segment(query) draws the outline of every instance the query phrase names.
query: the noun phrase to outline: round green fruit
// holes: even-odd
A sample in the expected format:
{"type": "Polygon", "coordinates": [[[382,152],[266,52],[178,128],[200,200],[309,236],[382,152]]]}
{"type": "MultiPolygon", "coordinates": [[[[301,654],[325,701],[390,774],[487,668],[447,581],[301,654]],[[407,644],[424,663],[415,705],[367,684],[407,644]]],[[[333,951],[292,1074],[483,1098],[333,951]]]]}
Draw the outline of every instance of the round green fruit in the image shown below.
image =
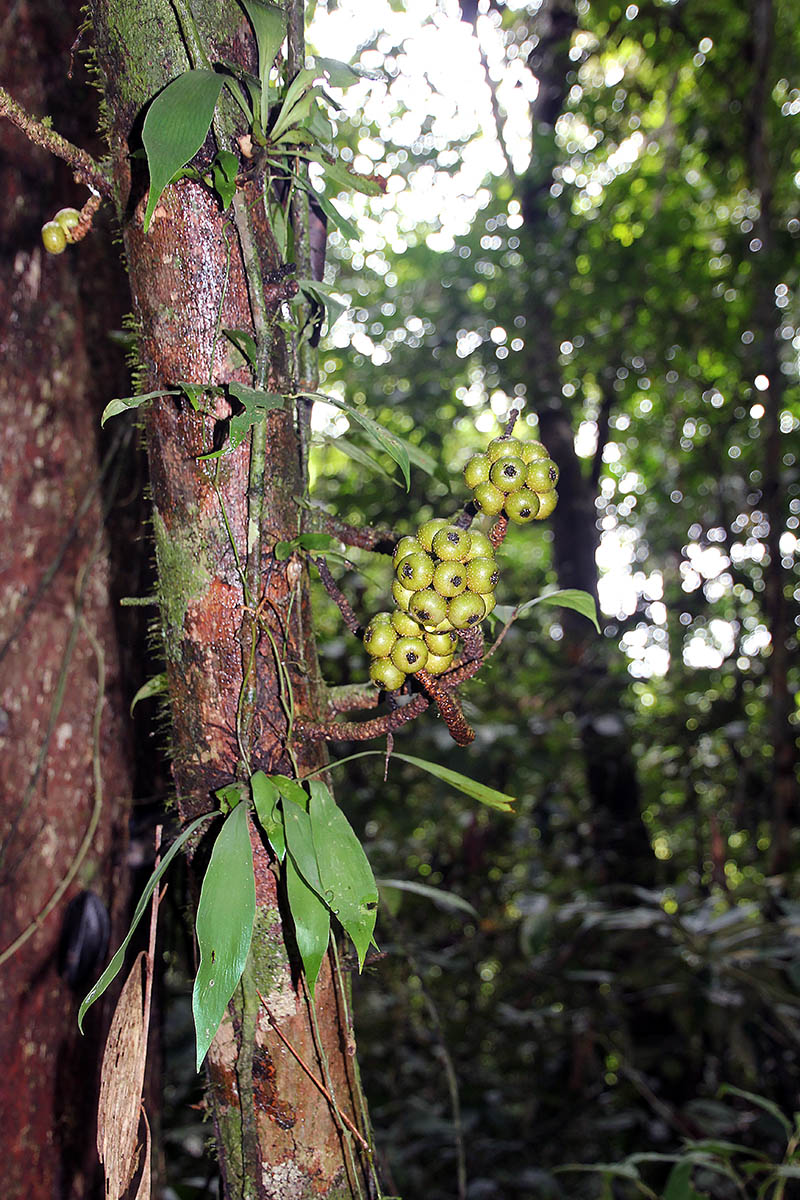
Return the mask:
{"type": "Polygon", "coordinates": [[[482,594],[493,591],[499,579],[499,572],[496,561],[492,558],[480,557],[470,561],[466,566],[466,574],[467,586],[471,592],[482,594]]]}
{"type": "Polygon", "coordinates": [[[466,590],[467,586],[467,573],[464,563],[457,561],[442,561],[435,567],[432,583],[433,589],[440,595],[447,598],[457,595],[466,590]]]}
{"type": "Polygon", "coordinates": [[[485,615],[486,611],[483,597],[471,592],[466,592],[452,598],[448,604],[447,616],[456,629],[462,629],[469,628],[479,623],[485,615]]]}
{"type": "Polygon", "coordinates": [[[442,656],[452,656],[456,648],[458,641],[458,636],[455,631],[450,631],[446,632],[425,632],[424,639],[431,655],[442,656]]]}
{"type": "Polygon", "coordinates": [[[392,584],[391,591],[393,598],[400,609],[408,611],[409,602],[414,594],[414,590],[403,587],[396,578],[392,584]]]}
{"type": "Polygon", "coordinates": [[[402,558],[412,553],[419,552],[424,549],[415,537],[409,535],[400,538],[393,553],[392,561],[395,568],[402,558]]]}
{"type": "Polygon", "coordinates": [[[522,444],[518,439],[501,437],[490,442],[486,452],[491,462],[493,463],[502,458],[509,457],[520,457],[522,444]]]}
{"type": "Polygon", "coordinates": [[[74,208],[67,207],[59,210],[52,219],[60,225],[66,234],[80,223],[81,217],[80,212],[74,208]]]}
{"type": "Polygon", "coordinates": [[[538,459],[544,459],[549,457],[548,453],[544,445],[538,441],[523,442],[520,456],[526,464],[534,461],[538,459]]]}
{"type": "Polygon", "coordinates": [[[67,244],[66,234],[61,224],[56,221],[51,221],[44,224],[41,230],[41,234],[44,247],[47,252],[54,255],[62,253],[65,249],[67,244]]]}
{"type": "Polygon", "coordinates": [[[426,664],[425,669],[430,675],[437,676],[448,670],[453,663],[454,657],[453,653],[446,655],[437,655],[430,652],[426,664]]]}
{"type": "Polygon", "coordinates": [[[468,562],[477,557],[482,557],[493,558],[495,554],[495,549],[487,535],[479,530],[471,529],[470,532],[471,540],[470,551],[466,561],[468,562]]]}
{"type": "Polygon", "coordinates": [[[434,628],[447,617],[447,600],[436,591],[431,588],[415,592],[409,603],[409,614],[424,626],[434,628]]]}
{"type": "Polygon", "coordinates": [[[388,621],[377,621],[373,619],[367,627],[363,638],[364,646],[370,656],[377,658],[384,658],[389,655],[397,639],[398,634],[388,621]]]}
{"type": "Polygon", "coordinates": [[[397,579],[404,588],[415,591],[429,587],[433,577],[434,567],[433,559],[424,551],[420,550],[407,555],[396,564],[396,573],[397,579]]]}
{"type": "Polygon", "coordinates": [[[422,634],[419,624],[408,612],[395,612],[392,617],[391,622],[391,626],[397,635],[407,637],[420,637],[422,634]]]}
{"type": "Polygon", "coordinates": [[[428,656],[428,650],[421,637],[400,637],[392,650],[391,660],[398,669],[406,673],[415,673],[423,668],[426,664],[428,656]]]}
{"type": "Polygon", "coordinates": [[[425,522],[418,528],[416,537],[424,550],[431,551],[433,538],[437,531],[449,523],[444,518],[435,518],[425,522]]]}
{"type": "Polygon", "coordinates": [[[467,486],[471,489],[475,488],[478,484],[484,482],[488,479],[491,466],[491,461],[487,455],[476,455],[468,460],[464,470],[464,479],[467,486]]]}
{"type": "Polygon", "coordinates": [[[433,539],[432,544],[433,553],[443,561],[451,561],[464,562],[469,553],[471,542],[471,536],[468,531],[449,524],[438,530],[433,539]]]}
{"type": "Polygon", "coordinates": [[[525,483],[533,491],[540,493],[547,493],[555,488],[559,478],[559,468],[550,458],[532,461],[527,467],[525,483]]]}
{"type": "Polygon", "coordinates": [[[538,516],[540,508],[540,500],[538,494],[526,487],[513,493],[506,498],[505,509],[506,514],[511,521],[518,524],[525,524],[533,520],[538,516]]]}
{"type": "Polygon", "coordinates": [[[434,634],[455,632],[455,628],[451,621],[446,617],[430,629],[430,632],[434,634]]]}
{"type": "Polygon", "coordinates": [[[490,480],[493,485],[506,494],[512,493],[524,485],[526,476],[526,466],[521,458],[507,457],[498,460],[493,464],[490,473],[490,480]]]}
{"type": "Polygon", "coordinates": [[[474,501],[483,512],[490,516],[496,516],[502,511],[505,501],[505,494],[490,481],[487,481],[478,485],[473,494],[474,501]]]}
{"type": "Polygon", "coordinates": [[[402,687],[407,674],[394,665],[389,657],[373,659],[369,672],[371,681],[380,688],[386,691],[394,691],[402,687]]]}
{"type": "Polygon", "coordinates": [[[496,604],[496,599],[494,591],[488,593],[482,594],[480,598],[483,600],[485,608],[485,616],[488,616],[493,610],[496,604]]]}
{"type": "Polygon", "coordinates": [[[556,490],[552,490],[538,495],[539,503],[539,510],[535,518],[539,520],[544,519],[550,515],[556,506],[558,501],[558,494],[556,490]]]}

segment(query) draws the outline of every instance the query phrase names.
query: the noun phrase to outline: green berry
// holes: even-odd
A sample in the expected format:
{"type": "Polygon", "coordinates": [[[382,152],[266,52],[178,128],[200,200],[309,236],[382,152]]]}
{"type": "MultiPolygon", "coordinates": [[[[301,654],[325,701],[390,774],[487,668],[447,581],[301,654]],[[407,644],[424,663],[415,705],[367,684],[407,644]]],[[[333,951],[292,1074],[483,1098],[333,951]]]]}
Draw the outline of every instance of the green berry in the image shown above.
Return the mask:
{"type": "Polygon", "coordinates": [[[470,529],[471,540],[470,551],[466,561],[468,562],[477,557],[482,557],[493,558],[495,554],[495,549],[487,535],[478,530],[470,529]]]}
{"type": "Polygon", "coordinates": [[[417,539],[411,536],[405,536],[400,538],[395,548],[392,561],[395,568],[402,558],[412,553],[422,551],[423,548],[417,539]]]}
{"type": "Polygon", "coordinates": [[[540,497],[526,486],[520,490],[513,493],[506,498],[505,509],[506,514],[511,521],[518,524],[524,524],[536,519],[540,510],[540,497]]]}
{"type": "Polygon", "coordinates": [[[465,563],[456,561],[441,561],[434,570],[432,585],[435,591],[440,595],[448,598],[457,595],[466,590],[467,583],[465,563]]]}
{"type": "Polygon", "coordinates": [[[498,460],[493,464],[490,473],[490,481],[500,490],[506,494],[514,492],[524,485],[526,476],[526,467],[521,458],[507,457],[498,460]]]}
{"type": "Polygon", "coordinates": [[[499,579],[499,572],[496,562],[493,558],[479,557],[466,564],[466,574],[467,586],[471,592],[483,594],[493,591],[499,579]]]}
{"type": "Polygon", "coordinates": [[[489,473],[491,466],[491,461],[487,455],[476,455],[469,459],[464,470],[464,477],[466,485],[471,489],[475,488],[479,483],[484,482],[489,478],[489,473]]]}
{"type": "Polygon", "coordinates": [[[558,499],[558,494],[556,490],[552,490],[538,495],[539,503],[539,510],[535,518],[541,520],[549,516],[557,505],[558,499]]]}
{"type": "Polygon", "coordinates": [[[469,592],[465,592],[460,595],[453,597],[448,603],[447,616],[457,630],[471,627],[479,623],[483,618],[486,612],[485,604],[482,596],[469,592]]]}
{"type": "Polygon", "coordinates": [[[522,444],[518,439],[501,437],[490,442],[486,453],[492,463],[501,458],[508,457],[520,457],[522,444]]]}
{"type": "Polygon", "coordinates": [[[390,611],[380,611],[371,618],[370,624],[378,622],[390,622],[394,613],[390,611]]]}
{"type": "Polygon", "coordinates": [[[432,581],[434,569],[434,563],[430,555],[423,551],[418,551],[406,556],[399,561],[396,567],[396,576],[402,586],[413,591],[417,591],[428,587],[432,581]]]}
{"type": "Polygon", "coordinates": [[[72,229],[80,223],[81,217],[80,212],[74,208],[67,207],[59,210],[52,219],[60,225],[66,234],[72,229]]]}
{"type": "Polygon", "coordinates": [[[51,221],[42,225],[41,234],[45,250],[49,253],[54,255],[62,253],[65,249],[67,244],[66,234],[61,224],[55,221],[51,221]]]}
{"type": "Polygon", "coordinates": [[[488,616],[494,608],[496,604],[496,599],[494,591],[488,593],[482,594],[480,598],[483,600],[485,608],[485,616],[488,616]]]}
{"type": "Polygon", "coordinates": [[[392,584],[391,591],[393,598],[400,609],[407,611],[411,597],[414,595],[414,590],[403,587],[396,578],[392,584]]]}
{"type": "Polygon", "coordinates": [[[384,658],[389,655],[397,639],[398,634],[389,622],[373,619],[368,625],[363,638],[365,648],[370,655],[375,658],[384,658]]]}
{"type": "Polygon", "coordinates": [[[394,665],[389,657],[375,658],[370,665],[370,678],[375,685],[386,691],[394,691],[402,687],[406,677],[404,672],[394,665]]]}
{"type": "Polygon", "coordinates": [[[544,445],[540,441],[523,442],[520,456],[526,464],[539,459],[549,458],[548,453],[544,445]]]}
{"type": "Polygon", "coordinates": [[[425,669],[430,675],[437,676],[443,673],[449,669],[453,662],[454,656],[452,653],[447,655],[438,655],[429,653],[425,669]]]}
{"type": "Polygon", "coordinates": [[[391,660],[398,669],[406,673],[415,673],[426,665],[428,650],[421,637],[401,637],[395,644],[391,656],[391,660]]]}
{"type": "Polygon", "coordinates": [[[433,634],[447,633],[454,632],[455,628],[451,621],[446,617],[434,626],[430,631],[433,634]]]}
{"type": "Polygon", "coordinates": [[[559,477],[559,470],[556,464],[550,458],[536,460],[530,463],[527,468],[525,483],[533,491],[540,493],[549,492],[555,488],[559,477]]]}
{"type": "Polygon", "coordinates": [[[439,529],[448,524],[447,520],[440,518],[436,518],[425,522],[418,528],[416,538],[424,549],[430,552],[432,548],[432,541],[435,534],[439,529]]]}
{"type": "Polygon", "coordinates": [[[490,516],[496,516],[502,511],[505,501],[505,494],[490,481],[487,481],[478,485],[473,494],[474,501],[483,512],[490,516]]]}
{"type": "Polygon", "coordinates": [[[456,648],[458,641],[458,636],[455,631],[450,631],[446,632],[426,632],[424,635],[424,640],[429,650],[430,654],[440,656],[452,656],[456,648]]]}
{"type": "Polygon", "coordinates": [[[447,616],[447,600],[432,588],[415,592],[409,603],[409,613],[421,624],[427,627],[436,628],[447,616]]]}
{"type": "Polygon", "coordinates": [[[433,538],[432,547],[434,554],[443,561],[454,561],[463,562],[468,556],[471,544],[471,536],[468,531],[453,525],[448,524],[439,529],[433,538]]]}
{"type": "Polygon", "coordinates": [[[392,615],[391,626],[397,635],[407,637],[420,637],[422,633],[418,622],[406,612],[396,612],[392,615]]]}

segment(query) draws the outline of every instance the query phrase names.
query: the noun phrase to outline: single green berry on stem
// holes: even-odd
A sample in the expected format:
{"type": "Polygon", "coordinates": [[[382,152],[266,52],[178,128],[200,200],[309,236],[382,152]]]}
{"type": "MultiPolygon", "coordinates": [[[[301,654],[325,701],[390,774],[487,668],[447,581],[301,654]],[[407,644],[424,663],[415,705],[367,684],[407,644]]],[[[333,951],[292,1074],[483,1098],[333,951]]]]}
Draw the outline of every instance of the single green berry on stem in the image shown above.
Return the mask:
{"type": "Polygon", "coordinates": [[[426,632],[424,635],[424,640],[431,654],[439,656],[450,656],[454,653],[458,643],[458,634],[453,630],[445,632],[426,632]]]}
{"type": "Polygon", "coordinates": [[[466,484],[470,489],[474,489],[478,484],[484,482],[488,479],[491,466],[491,461],[488,455],[476,455],[469,459],[464,470],[464,479],[466,484]]]}
{"type": "Polygon", "coordinates": [[[60,225],[66,234],[80,223],[81,217],[80,212],[74,208],[68,207],[59,210],[52,219],[60,225]]]}
{"type": "Polygon", "coordinates": [[[433,579],[434,563],[430,555],[423,551],[418,551],[406,556],[397,563],[396,572],[397,579],[403,587],[415,591],[428,587],[433,579]]]}
{"type": "Polygon", "coordinates": [[[382,690],[389,691],[394,691],[403,686],[407,674],[397,667],[389,657],[373,659],[369,672],[371,681],[382,690]]]}
{"type": "Polygon", "coordinates": [[[436,628],[447,616],[447,600],[436,591],[431,588],[415,592],[409,603],[409,614],[425,627],[436,628]]]}
{"type": "Polygon", "coordinates": [[[531,462],[527,467],[525,483],[530,489],[538,493],[547,493],[555,488],[559,478],[559,469],[553,460],[546,458],[531,462]]]}
{"type": "Polygon", "coordinates": [[[442,655],[438,655],[433,653],[429,653],[425,668],[430,675],[437,676],[447,671],[452,665],[454,658],[454,654],[442,655]]]}
{"type": "Polygon", "coordinates": [[[550,457],[546,448],[540,441],[523,442],[520,456],[526,464],[539,459],[544,459],[550,457]]]}
{"type": "Polygon", "coordinates": [[[514,492],[525,484],[526,467],[521,458],[507,457],[498,460],[493,464],[490,473],[490,480],[493,485],[506,494],[514,492]]]}
{"type": "Polygon", "coordinates": [[[392,615],[391,626],[397,635],[406,637],[410,636],[417,637],[422,636],[422,631],[418,622],[407,612],[396,612],[392,615]]]}
{"type": "Polygon", "coordinates": [[[406,673],[415,673],[425,667],[428,656],[428,649],[421,637],[401,637],[394,645],[391,655],[391,661],[398,669],[406,673]]]}
{"type": "Polygon", "coordinates": [[[501,458],[510,457],[520,457],[522,444],[518,439],[510,437],[503,437],[492,440],[488,445],[486,453],[492,463],[501,458]]]}
{"type": "Polygon", "coordinates": [[[389,621],[377,621],[373,618],[367,627],[363,639],[364,646],[370,656],[377,658],[385,658],[390,654],[398,636],[397,632],[389,621]]]}
{"type": "Polygon", "coordinates": [[[442,561],[436,567],[433,574],[432,587],[440,595],[447,598],[457,595],[466,590],[467,582],[465,564],[458,561],[442,561]]]}
{"type": "Polygon", "coordinates": [[[395,579],[392,584],[391,591],[393,599],[400,609],[408,611],[409,602],[414,594],[414,590],[405,588],[395,579]]]}
{"type": "Polygon", "coordinates": [[[469,628],[479,623],[485,615],[486,611],[484,600],[482,596],[471,592],[466,592],[454,597],[448,602],[447,616],[457,630],[469,628]]]}
{"type": "Polygon", "coordinates": [[[502,511],[505,501],[505,494],[490,481],[486,481],[475,488],[473,495],[474,503],[485,513],[490,516],[496,516],[502,511]]]}
{"type": "Polygon", "coordinates": [[[396,567],[401,560],[409,554],[422,551],[423,547],[415,537],[407,535],[400,538],[393,553],[392,563],[396,567]]]}
{"type": "Polygon", "coordinates": [[[434,518],[423,523],[417,530],[416,537],[425,551],[431,552],[433,538],[436,532],[448,523],[444,518],[434,518]]]}
{"type": "Polygon", "coordinates": [[[546,518],[552,513],[558,502],[558,494],[556,490],[552,490],[545,493],[538,494],[539,504],[539,510],[535,517],[538,521],[546,518]]]}
{"type": "Polygon", "coordinates": [[[67,243],[66,233],[61,224],[55,221],[49,221],[42,226],[41,233],[42,240],[45,250],[49,253],[55,255],[62,253],[65,250],[67,243]]]}
{"type": "Polygon", "coordinates": [[[481,594],[493,591],[499,580],[499,570],[496,562],[493,558],[481,557],[472,560],[466,564],[466,573],[467,587],[471,592],[481,594]]]}
{"type": "Polygon", "coordinates": [[[517,524],[524,524],[536,519],[540,509],[540,500],[538,494],[525,487],[513,493],[506,498],[505,509],[506,514],[511,521],[517,524]]]}
{"type": "Polygon", "coordinates": [[[440,560],[464,562],[469,553],[471,542],[471,536],[469,532],[456,526],[448,524],[438,530],[433,539],[432,546],[433,552],[440,560]]]}
{"type": "Polygon", "coordinates": [[[465,561],[469,562],[473,559],[479,557],[493,558],[495,554],[495,549],[487,535],[481,531],[471,528],[470,531],[471,540],[470,551],[468,557],[465,561]]]}

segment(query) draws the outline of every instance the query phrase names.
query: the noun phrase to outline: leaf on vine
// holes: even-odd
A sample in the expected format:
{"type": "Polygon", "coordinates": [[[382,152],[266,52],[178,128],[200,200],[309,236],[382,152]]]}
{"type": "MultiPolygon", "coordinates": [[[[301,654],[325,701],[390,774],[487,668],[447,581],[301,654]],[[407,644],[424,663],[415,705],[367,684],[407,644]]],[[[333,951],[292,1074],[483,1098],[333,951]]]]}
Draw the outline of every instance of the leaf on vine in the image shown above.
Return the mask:
{"type": "Polygon", "coordinates": [[[472,798],[500,811],[512,811],[512,806],[515,802],[515,797],[503,793],[441,765],[401,753],[394,752],[392,757],[416,766],[472,798]]]}
{"type": "Polygon", "coordinates": [[[403,441],[370,416],[333,395],[317,392],[312,393],[301,393],[313,399],[322,400],[342,410],[362,427],[370,440],[377,448],[387,453],[399,465],[404,477],[407,491],[410,487],[410,463],[409,454],[403,441]]]}
{"type": "Polygon", "coordinates": [[[135,707],[140,701],[155,696],[164,694],[167,690],[167,678],[165,673],[160,673],[146,681],[136,692],[131,702],[129,711],[132,716],[135,707]]]}
{"type": "Polygon", "coordinates": [[[274,555],[277,561],[286,561],[296,550],[317,551],[327,551],[338,548],[341,544],[338,539],[329,534],[321,533],[305,533],[289,541],[282,541],[275,544],[274,555]]]}
{"type": "Polygon", "coordinates": [[[229,1001],[242,975],[250,948],[255,911],[255,886],[247,804],[239,803],[227,816],[216,839],[202,885],[196,918],[196,930],[200,959],[193,991],[192,1003],[197,1043],[196,1065],[198,1072],[223,1018],[229,1001]]]}
{"type": "Polygon", "coordinates": [[[285,862],[285,873],[288,902],[294,924],[296,941],[301,957],[309,991],[313,999],[320,967],[327,949],[330,929],[330,913],[327,906],[306,882],[296,867],[292,855],[287,855],[285,862]]]}
{"type": "Polygon", "coordinates": [[[126,949],[147,907],[154,890],[177,853],[202,823],[219,814],[215,811],[196,818],[178,837],[164,856],[158,867],[151,876],[138,902],[128,931],[123,941],[99,979],[81,1003],[78,1014],[78,1025],[82,1032],[82,1024],[86,1011],[105,991],[115,978],[122,966],[126,949]]]}
{"type": "Polygon", "coordinates": [[[211,70],[197,69],[184,72],[164,88],[150,104],[142,129],[142,139],[147,156],[150,175],[150,189],[144,217],[144,232],[147,232],[155,208],[164,190],[176,173],[184,167],[203,145],[209,131],[224,77],[211,70]]]}
{"type": "Polygon", "coordinates": [[[381,72],[371,70],[358,66],[353,66],[339,60],[319,56],[314,59],[318,73],[324,73],[332,86],[344,89],[364,78],[378,80],[384,77],[381,72]]]}
{"type": "Polygon", "coordinates": [[[312,86],[319,73],[315,70],[306,68],[299,71],[288,87],[283,103],[270,132],[270,142],[275,143],[280,141],[282,133],[293,126],[301,124],[308,115],[313,101],[319,93],[319,89],[312,86]]]}
{"type": "Polygon", "coordinates": [[[268,83],[270,71],[279,49],[286,35],[288,20],[288,13],[277,4],[270,3],[266,0],[241,0],[253,27],[258,47],[259,74],[261,83],[260,117],[262,129],[266,130],[268,113],[268,83]]]}
{"type": "Polygon", "coordinates": [[[592,622],[599,634],[601,631],[598,619],[596,602],[591,594],[579,589],[561,589],[534,598],[516,607],[506,606],[497,606],[493,612],[500,620],[510,623],[533,607],[541,604],[564,607],[578,612],[592,622]]]}
{"type": "Polygon", "coordinates": [[[200,456],[200,461],[212,460],[238,447],[246,437],[250,428],[264,419],[268,411],[284,408],[284,399],[280,394],[254,389],[236,382],[231,382],[226,390],[243,406],[243,410],[230,418],[228,429],[228,441],[219,449],[200,456]]]}
{"type": "Polygon", "coordinates": [[[257,818],[278,861],[284,861],[286,846],[283,822],[279,805],[280,793],[273,780],[262,771],[257,771],[251,776],[250,783],[252,797],[257,818]]]}
{"type": "Polygon", "coordinates": [[[311,279],[297,279],[300,290],[325,309],[328,323],[328,333],[330,331],[340,316],[350,308],[349,303],[338,298],[340,294],[335,286],[311,279]]]}
{"type": "Polygon", "coordinates": [[[252,334],[245,330],[223,328],[222,332],[240,352],[251,367],[255,367],[257,359],[257,346],[252,334]]]}
{"type": "Polygon", "coordinates": [[[361,969],[372,938],[377,914],[378,892],[370,864],[358,838],[327,787],[321,780],[310,780],[309,818],[323,898],[355,944],[361,969]]]}
{"type": "Polygon", "coordinates": [[[220,198],[223,211],[227,210],[232,202],[236,192],[236,180],[239,167],[239,161],[235,154],[228,151],[222,150],[217,153],[211,167],[213,186],[220,198]]]}
{"type": "Polygon", "coordinates": [[[165,395],[175,395],[180,394],[174,389],[162,389],[155,391],[130,397],[112,399],[106,406],[101,417],[101,427],[105,424],[107,420],[126,411],[137,408],[149,400],[165,395]]]}
{"type": "Polygon", "coordinates": [[[325,444],[339,451],[363,467],[379,474],[385,478],[394,486],[400,486],[391,473],[385,469],[383,465],[369,455],[358,446],[350,441],[343,434],[336,437],[326,437],[322,439],[325,444]]]}
{"type": "Polygon", "coordinates": [[[336,189],[354,190],[370,196],[382,195],[384,189],[384,182],[377,177],[361,175],[351,170],[343,163],[338,161],[330,162],[321,155],[310,155],[313,159],[321,164],[325,179],[336,189]]]}

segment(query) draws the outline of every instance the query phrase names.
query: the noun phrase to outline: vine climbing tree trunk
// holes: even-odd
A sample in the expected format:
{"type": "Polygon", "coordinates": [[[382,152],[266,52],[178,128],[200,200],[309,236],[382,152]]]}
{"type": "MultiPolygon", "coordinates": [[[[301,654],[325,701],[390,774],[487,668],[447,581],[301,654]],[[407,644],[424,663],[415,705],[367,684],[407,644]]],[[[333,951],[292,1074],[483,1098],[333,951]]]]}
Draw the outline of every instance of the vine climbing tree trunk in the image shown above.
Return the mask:
{"type": "MultiPolygon", "coordinates": [[[[321,743],[293,744],[294,725],[324,716],[304,565],[297,556],[278,562],[274,544],[296,537],[301,527],[305,422],[289,402],[273,409],[238,447],[215,459],[207,459],[232,412],[227,401],[217,397],[213,411],[197,412],[177,396],[163,395],[145,413],[150,468],[159,599],[172,721],[172,748],[179,813],[184,820],[215,807],[214,790],[257,769],[297,776],[323,765],[321,743]]],[[[227,214],[204,185],[185,178],[163,192],[147,234],[142,226],[146,197],[133,151],[143,106],[179,73],[204,62],[232,61],[256,71],[254,40],[242,8],[231,2],[171,3],[167,0],[93,0],[92,13],[96,50],[108,112],[115,189],[139,334],[141,391],[173,388],[180,381],[204,386],[252,381],[223,329],[248,330],[258,345],[258,387],[288,396],[297,390],[297,352],[275,322],[296,287],[276,255],[256,164],[227,214]]],[[[252,829],[257,908],[250,959],[207,1058],[207,1104],[214,1121],[224,1193],[227,1197],[351,1197],[368,1192],[357,1127],[366,1120],[358,1100],[346,990],[339,972],[324,963],[312,1005],[289,945],[268,850],[252,829]]],[[[223,93],[221,115],[196,162],[206,166],[217,149],[241,153],[234,105],[223,93]]],[[[203,842],[193,852],[203,862],[203,842]]]]}

